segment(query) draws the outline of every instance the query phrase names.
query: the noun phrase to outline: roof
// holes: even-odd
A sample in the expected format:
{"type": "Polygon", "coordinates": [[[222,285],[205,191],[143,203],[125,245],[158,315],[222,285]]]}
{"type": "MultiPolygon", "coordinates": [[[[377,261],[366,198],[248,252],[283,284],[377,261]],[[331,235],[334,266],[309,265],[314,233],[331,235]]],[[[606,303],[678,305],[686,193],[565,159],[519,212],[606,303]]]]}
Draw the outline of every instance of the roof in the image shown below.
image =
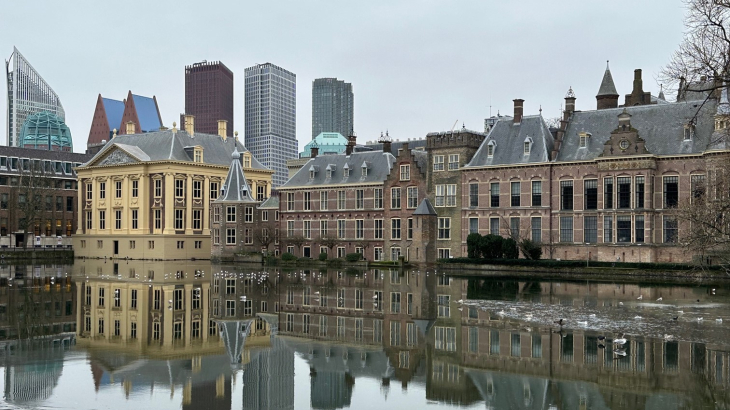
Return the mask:
{"type": "MultiPolygon", "coordinates": [[[[140,123],[140,127],[143,132],[147,132],[159,130],[162,124],[161,123],[160,118],[155,99],[147,97],[136,95],[133,94],[134,103],[140,123]]],[[[121,124],[121,116],[120,118],[120,126],[121,124]]]]}
{"type": "Polygon", "coordinates": [[[717,104],[716,100],[708,100],[703,106],[703,101],[694,101],[636,106],[581,112],[574,112],[566,129],[556,161],[570,161],[591,160],[597,157],[603,152],[604,144],[609,140],[611,132],[618,127],[618,117],[625,109],[631,116],[631,126],[638,131],[638,136],[642,138],[649,153],[657,155],[670,155],[700,153],[712,147],[710,143],[714,128],[714,116],[717,104]],[[695,128],[694,138],[688,141],[684,141],[684,128],[695,116],[700,109],[695,128]],[[584,149],[579,147],[580,133],[591,133],[584,149]]]}
{"type": "Polygon", "coordinates": [[[259,209],[279,209],[279,196],[271,196],[264,201],[264,202],[259,205],[259,209]]]}
{"type": "Polygon", "coordinates": [[[524,116],[519,124],[515,124],[512,118],[500,118],[494,125],[469,163],[464,167],[471,167],[548,162],[549,154],[553,148],[554,141],[549,128],[541,115],[532,116],[524,116]],[[524,142],[530,142],[531,146],[528,154],[524,153],[524,142]],[[494,145],[493,156],[488,156],[488,148],[490,144],[494,145]]]}
{"type": "Polygon", "coordinates": [[[307,157],[311,156],[311,147],[319,147],[319,155],[328,154],[339,154],[345,151],[348,141],[346,137],[336,132],[322,132],[305,145],[304,149],[301,156],[303,157],[307,157]]]}
{"type": "Polygon", "coordinates": [[[106,98],[102,98],[104,108],[110,128],[110,131],[114,129],[121,130],[121,123],[124,110],[124,102],[122,101],[106,98]]]}
{"type": "Polygon", "coordinates": [[[412,215],[437,215],[437,213],[434,208],[430,202],[427,198],[424,198],[417,208],[415,210],[412,215]]]}
{"type": "MultiPolygon", "coordinates": [[[[228,166],[231,162],[231,156],[235,150],[242,153],[248,151],[241,142],[233,138],[228,138],[224,141],[220,136],[196,132],[193,137],[185,131],[168,129],[140,134],[119,135],[107,142],[105,146],[84,165],[94,164],[97,160],[106,156],[109,151],[117,146],[142,161],[157,161],[170,160],[188,162],[193,162],[192,152],[184,147],[199,146],[203,148],[203,161],[207,164],[221,165],[228,166]]],[[[252,156],[251,167],[255,169],[268,169],[252,156]]]]}
{"type": "Polygon", "coordinates": [[[415,149],[411,149],[411,153],[414,158],[416,163],[421,171],[424,173],[426,173],[428,169],[428,154],[425,150],[415,149]]]}
{"type": "Polygon", "coordinates": [[[617,91],[609,68],[607,63],[607,65],[597,96],[619,96],[617,91]]]}
{"type": "Polygon", "coordinates": [[[385,153],[381,151],[356,152],[350,155],[328,155],[318,156],[309,160],[306,164],[283,185],[278,189],[305,187],[323,185],[343,185],[364,184],[382,182],[386,179],[395,160],[394,156],[390,153],[385,153]],[[349,170],[349,177],[344,177],[344,170],[347,166],[349,170]],[[367,169],[366,176],[362,172],[363,164],[367,169]],[[328,177],[328,167],[331,175],[328,177]]]}
{"type": "Polygon", "coordinates": [[[231,156],[231,163],[227,177],[221,189],[221,195],[213,202],[241,202],[252,203],[256,202],[251,195],[251,190],[246,180],[240,161],[241,155],[236,149],[231,156]]]}

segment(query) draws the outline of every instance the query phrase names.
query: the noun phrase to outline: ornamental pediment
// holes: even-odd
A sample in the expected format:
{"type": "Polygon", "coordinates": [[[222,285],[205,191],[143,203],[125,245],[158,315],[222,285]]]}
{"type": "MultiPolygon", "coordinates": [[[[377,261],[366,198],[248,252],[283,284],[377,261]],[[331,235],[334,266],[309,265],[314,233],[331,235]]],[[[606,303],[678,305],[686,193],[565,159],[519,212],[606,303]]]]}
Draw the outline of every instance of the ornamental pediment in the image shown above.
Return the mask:
{"type": "Polygon", "coordinates": [[[118,165],[141,162],[139,160],[123,150],[121,148],[115,147],[106,155],[99,160],[93,163],[89,165],[95,166],[118,165]]]}

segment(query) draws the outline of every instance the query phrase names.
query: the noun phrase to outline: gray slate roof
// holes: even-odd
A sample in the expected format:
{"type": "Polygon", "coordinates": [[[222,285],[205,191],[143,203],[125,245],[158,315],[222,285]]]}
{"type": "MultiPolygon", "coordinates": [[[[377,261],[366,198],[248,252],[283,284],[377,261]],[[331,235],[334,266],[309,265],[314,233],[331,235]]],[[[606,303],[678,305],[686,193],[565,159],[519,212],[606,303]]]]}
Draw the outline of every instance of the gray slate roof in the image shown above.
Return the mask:
{"type": "Polygon", "coordinates": [[[434,208],[430,202],[427,198],[424,198],[417,208],[415,210],[412,215],[437,215],[437,213],[434,208]]]}
{"type": "Polygon", "coordinates": [[[221,195],[213,202],[235,202],[254,203],[256,202],[251,195],[251,190],[246,180],[240,161],[240,153],[235,149],[232,155],[231,163],[227,177],[221,189],[221,195]]]}
{"type": "MultiPolygon", "coordinates": [[[[138,134],[119,135],[107,142],[105,146],[89,161],[83,165],[85,166],[106,155],[106,153],[116,145],[143,161],[152,161],[171,160],[191,162],[194,160],[192,150],[189,154],[184,148],[198,145],[203,148],[203,159],[205,164],[229,165],[232,153],[236,150],[241,153],[248,151],[242,143],[234,138],[227,138],[225,142],[220,136],[196,132],[192,137],[186,131],[180,130],[174,132],[170,129],[138,134]],[[132,146],[137,154],[130,150],[132,146]]],[[[252,156],[251,167],[257,169],[268,169],[252,156]]]]}
{"type": "Polygon", "coordinates": [[[276,196],[272,195],[272,196],[268,198],[262,203],[259,206],[260,209],[279,209],[279,196],[276,196]]]}
{"type": "MultiPolygon", "coordinates": [[[[710,144],[714,128],[714,115],[716,111],[717,101],[710,100],[702,107],[703,101],[695,101],[627,107],[626,111],[631,115],[631,126],[638,130],[638,136],[645,140],[645,145],[650,154],[666,155],[700,153],[708,149],[717,148],[710,144]],[[699,116],[698,114],[694,138],[689,141],[684,141],[684,127],[695,115],[702,105],[699,116]]],[[[624,108],[609,109],[574,113],[567,127],[556,161],[569,161],[592,160],[602,153],[605,142],[609,140],[611,132],[618,127],[618,115],[623,112],[624,108]],[[579,148],[579,135],[582,131],[591,133],[585,148],[579,148]]]]}
{"type": "Polygon", "coordinates": [[[367,152],[357,152],[347,156],[343,154],[337,155],[322,155],[311,159],[279,189],[295,188],[325,185],[349,185],[381,182],[386,179],[395,160],[394,156],[390,153],[385,153],[381,151],[371,151],[367,152]],[[367,168],[367,176],[362,176],[362,170],[364,164],[367,168]],[[346,165],[349,169],[349,177],[343,176],[346,165]],[[332,170],[331,178],[327,178],[327,170],[328,166],[332,170]],[[314,171],[314,177],[310,179],[310,171],[314,171]]]}
{"type": "Polygon", "coordinates": [[[554,141],[548,126],[541,115],[524,116],[519,124],[514,124],[513,119],[508,117],[500,118],[492,128],[473,158],[465,167],[476,167],[483,166],[549,162],[549,154],[553,148],[554,141]],[[529,155],[524,153],[524,143],[529,136],[532,141],[529,155]],[[493,157],[488,156],[488,146],[491,141],[495,144],[493,157]]]}
{"type": "Polygon", "coordinates": [[[607,65],[597,96],[606,96],[610,95],[615,96],[619,96],[615,86],[610,70],[607,65]]]}
{"type": "Polygon", "coordinates": [[[428,154],[425,150],[417,149],[411,149],[411,153],[413,156],[418,166],[423,173],[427,173],[428,169],[427,170],[428,162],[428,154]]]}

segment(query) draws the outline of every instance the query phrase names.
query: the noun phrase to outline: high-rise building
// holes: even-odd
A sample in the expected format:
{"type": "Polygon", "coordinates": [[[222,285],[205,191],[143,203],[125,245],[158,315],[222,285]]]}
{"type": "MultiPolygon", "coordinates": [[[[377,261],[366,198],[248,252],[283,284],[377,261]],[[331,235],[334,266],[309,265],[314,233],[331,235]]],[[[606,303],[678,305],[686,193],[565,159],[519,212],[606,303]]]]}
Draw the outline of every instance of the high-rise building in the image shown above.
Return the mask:
{"type": "MultiPolygon", "coordinates": [[[[233,87],[234,79],[233,72],[226,67],[222,62],[210,62],[205,61],[185,67],[185,114],[194,115],[196,131],[215,135],[218,131],[218,120],[226,120],[228,136],[232,137],[235,130],[233,120],[234,106],[233,87]]],[[[184,122],[181,115],[181,129],[184,129],[184,122]]]]}
{"type": "Polygon", "coordinates": [[[280,186],[287,181],[288,173],[285,160],[298,157],[298,142],[296,138],[296,75],[282,68],[270,63],[264,63],[245,69],[245,144],[249,151],[266,167],[275,171],[272,180],[274,186],[280,186]]]}
{"type": "Polygon", "coordinates": [[[351,83],[347,83],[336,78],[321,78],[313,80],[312,91],[312,139],[324,132],[337,132],[344,136],[352,135],[354,128],[353,116],[354,108],[354,96],[351,83]]]}
{"type": "Polygon", "coordinates": [[[8,111],[7,120],[7,146],[22,146],[19,138],[24,122],[29,115],[43,111],[47,111],[55,115],[65,122],[65,113],[58,96],[24,57],[20,54],[16,47],[6,63],[7,94],[8,98],[7,107],[8,111]]]}

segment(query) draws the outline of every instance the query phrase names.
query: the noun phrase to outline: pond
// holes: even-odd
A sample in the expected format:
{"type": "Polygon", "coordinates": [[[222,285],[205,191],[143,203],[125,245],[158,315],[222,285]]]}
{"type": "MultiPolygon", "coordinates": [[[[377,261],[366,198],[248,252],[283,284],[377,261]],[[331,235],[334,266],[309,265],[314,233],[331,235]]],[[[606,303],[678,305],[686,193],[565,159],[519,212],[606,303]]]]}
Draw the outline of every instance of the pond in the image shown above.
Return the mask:
{"type": "Polygon", "coordinates": [[[178,409],[375,409],[398,408],[580,409],[710,409],[730,407],[728,387],[730,360],[730,294],[725,284],[648,284],[602,281],[539,281],[506,276],[485,278],[448,276],[433,269],[411,270],[289,269],[255,266],[219,266],[204,262],[85,261],[69,266],[0,266],[0,367],[3,396],[0,408],[109,409],[133,408],[178,409]]]}

